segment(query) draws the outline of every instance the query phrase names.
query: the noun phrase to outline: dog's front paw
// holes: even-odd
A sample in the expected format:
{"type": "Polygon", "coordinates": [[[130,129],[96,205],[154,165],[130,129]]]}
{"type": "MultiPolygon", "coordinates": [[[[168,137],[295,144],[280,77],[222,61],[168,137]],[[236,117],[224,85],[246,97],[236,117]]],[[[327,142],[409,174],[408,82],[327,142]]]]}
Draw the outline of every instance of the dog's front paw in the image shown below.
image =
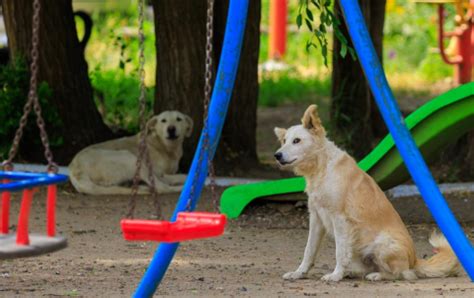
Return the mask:
{"type": "Polygon", "coordinates": [[[337,282],[343,279],[343,274],[341,274],[337,272],[332,272],[334,273],[327,274],[322,277],[321,280],[327,282],[337,282]]]}
{"type": "Polygon", "coordinates": [[[296,271],[292,272],[288,272],[283,275],[283,279],[288,280],[293,280],[302,279],[306,278],[306,274],[302,272],[296,271]]]}

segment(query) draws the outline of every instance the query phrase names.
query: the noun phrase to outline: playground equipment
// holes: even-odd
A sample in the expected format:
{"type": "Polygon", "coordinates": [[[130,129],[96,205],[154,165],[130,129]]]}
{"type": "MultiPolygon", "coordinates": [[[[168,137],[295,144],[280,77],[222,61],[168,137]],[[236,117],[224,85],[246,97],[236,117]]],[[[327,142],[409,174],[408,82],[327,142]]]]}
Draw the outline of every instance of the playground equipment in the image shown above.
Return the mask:
{"type": "Polygon", "coordinates": [[[287,25],[287,0],[270,0],[270,9],[269,32],[269,60],[275,59],[277,60],[283,58],[286,51],[287,25]]]}
{"type": "MultiPolygon", "coordinates": [[[[434,158],[436,152],[447,144],[452,143],[474,127],[474,83],[468,83],[447,92],[435,98],[416,110],[405,119],[406,125],[410,131],[417,145],[427,160],[434,158]]],[[[275,200],[274,196],[291,193],[303,192],[305,188],[304,178],[298,177],[236,186],[225,189],[221,199],[221,211],[230,218],[237,218],[246,206],[255,199],[271,196],[275,200]]],[[[359,163],[360,168],[372,176],[382,189],[386,190],[406,181],[410,176],[394,143],[393,137],[389,134],[363,159],[359,163]]]]}
{"type": "Polygon", "coordinates": [[[474,249],[454,216],[438,188],[411,135],[406,127],[403,119],[387,81],[383,70],[381,66],[366,27],[364,18],[357,2],[350,0],[340,0],[341,7],[352,40],[364,72],[383,118],[407,167],[409,172],[420,192],[436,222],[447,239],[470,278],[474,281],[474,249]]]}
{"type": "MultiPolygon", "coordinates": [[[[208,165],[208,160],[212,160],[216,149],[223,126],[233,87],[237,71],[247,15],[248,4],[248,0],[230,0],[226,28],[221,56],[216,77],[215,85],[212,91],[212,98],[209,105],[209,110],[207,122],[207,131],[203,130],[187,179],[172,217],[170,221],[172,222],[176,220],[179,213],[186,210],[194,210],[197,203],[207,175],[208,165]],[[208,147],[206,144],[206,133],[208,133],[208,147]]],[[[148,297],[152,296],[163,277],[179,245],[178,241],[173,243],[161,243],[158,248],[143,278],[134,295],[136,297],[148,297]]]]}
{"type": "MultiPolygon", "coordinates": [[[[436,221],[452,246],[469,275],[474,279],[474,251],[445,202],[405,125],[387,82],[370,39],[363,17],[357,2],[350,0],[341,0],[341,7],[346,19],[354,45],[380,109],[407,166],[429,207],[436,221]]],[[[209,131],[209,150],[204,150],[205,131],[203,132],[186,182],[171,220],[175,220],[178,213],[187,209],[188,202],[192,203],[190,210],[194,209],[205,181],[207,169],[207,158],[200,159],[200,153],[209,154],[209,159],[213,157],[223,125],[236,75],[248,9],[248,0],[230,0],[229,8],[222,52],[209,109],[208,127],[209,131]]],[[[159,283],[162,279],[180,243],[161,243],[158,248],[134,296],[139,297],[150,297],[155,291],[159,283]]]]}
{"type": "Polygon", "coordinates": [[[454,80],[456,84],[463,84],[472,81],[472,71],[474,60],[474,32],[473,28],[474,4],[474,0],[415,0],[415,2],[438,4],[438,44],[441,56],[444,62],[454,66],[454,80]],[[445,13],[444,4],[454,4],[456,12],[455,20],[456,24],[454,31],[450,32],[444,32],[444,25],[445,13]],[[454,55],[450,56],[447,52],[444,45],[445,39],[451,39],[455,37],[455,48],[454,55]]]}
{"type": "Polygon", "coordinates": [[[34,0],[33,5],[33,21],[32,38],[30,87],[26,104],[7,159],[2,163],[3,169],[0,173],[0,180],[4,183],[0,184],[1,202],[0,229],[0,259],[32,256],[51,252],[66,247],[67,243],[65,238],[56,235],[55,222],[56,184],[67,181],[67,176],[57,173],[57,167],[53,160],[53,156],[49,146],[48,138],[41,112],[41,108],[38,100],[37,89],[38,59],[40,13],[40,0],[34,0]],[[27,123],[27,118],[33,107],[37,117],[37,123],[48,163],[47,173],[30,173],[13,171],[13,166],[12,162],[18,150],[24,127],[27,123]],[[29,235],[28,226],[30,211],[34,193],[38,186],[47,185],[47,235],[29,235]],[[9,233],[10,192],[23,190],[23,194],[16,235],[9,233]]]}
{"type": "MultiPolygon", "coordinates": [[[[154,181],[155,178],[153,168],[146,143],[147,130],[145,118],[145,108],[146,104],[145,99],[144,44],[144,34],[143,30],[144,16],[144,1],[140,0],[138,4],[139,10],[139,55],[140,95],[139,99],[140,107],[139,119],[140,117],[141,134],[138,149],[138,154],[130,204],[130,208],[127,217],[131,219],[122,219],[121,226],[125,239],[130,241],[137,240],[142,240],[166,242],[173,242],[218,236],[224,232],[226,221],[226,216],[222,214],[216,214],[201,212],[179,212],[177,218],[174,222],[152,220],[139,220],[133,219],[142,160],[144,157],[148,168],[149,178],[151,183],[150,188],[155,200],[156,207],[159,207],[156,196],[154,181]]],[[[213,10],[214,0],[208,1],[206,32],[207,30],[206,49],[206,57],[204,112],[203,118],[204,122],[203,133],[204,131],[204,149],[198,159],[202,162],[204,153],[209,151],[209,138],[207,126],[209,99],[212,88],[212,62],[213,14],[213,10]]],[[[213,199],[216,199],[215,190],[215,178],[212,163],[209,159],[205,159],[209,165],[211,181],[211,188],[213,199]]],[[[190,211],[191,202],[188,198],[187,210],[190,211]]],[[[195,187],[193,183],[191,191],[193,191],[195,187]]],[[[218,208],[217,201],[215,201],[216,208],[218,208]]]]}
{"type": "Polygon", "coordinates": [[[155,241],[171,243],[219,236],[223,234],[226,222],[226,216],[222,214],[214,214],[206,212],[179,212],[175,222],[148,220],[122,220],[121,223],[125,239],[129,241],[137,240],[140,241],[155,241]]]}
{"type": "MultiPolygon", "coordinates": [[[[349,31],[352,40],[363,69],[380,110],[392,136],[395,144],[411,176],[418,187],[432,215],[449,242],[469,276],[474,280],[474,250],[445,201],[431,175],[411,135],[399,110],[375,51],[366,27],[364,18],[356,1],[346,0],[340,0],[341,6],[349,31]]],[[[413,129],[418,123],[420,127],[420,144],[425,143],[428,147],[437,145],[435,135],[456,131],[456,127],[465,128],[468,123],[472,123],[472,116],[474,108],[472,105],[473,85],[469,84],[453,91],[445,99],[441,99],[425,106],[412,116],[411,124],[413,129]],[[431,131],[422,126],[433,121],[438,124],[446,122],[446,126],[440,130],[436,127],[430,127],[431,131]],[[454,112],[447,108],[450,101],[464,104],[460,109],[454,112]],[[435,115],[435,111],[440,114],[432,120],[427,122],[428,116],[435,115]],[[436,120],[437,117],[442,117],[443,121],[436,120]],[[462,117],[463,112],[468,113],[462,117]]],[[[284,181],[269,182],[259,190],[250,185],[240,186],[241,194],[250,189],[251,194],[275,193],[270,188],[275,188],[277,193],[289,193],[304,190],[304,181],[295,178],[284,181]]],[[[367,170],[377,162],[392,147],[390,138],[386,138],[378,149],[373,151],[373,156],[364,163],[360,164],[367,170]]],[[[222,199],[222,210],[225,214],[229,209],[225,205],[229,205],[225,195],[232,194],[232,190],[238,187],[228,189],[222,199]]],[[[391,170],[387,171],[381,167],[380,173],[390,173],[397,168],[393,163],[393,158],[387,158],[387,163],[391,170]]]]}
{"type": "Polygon", "coordinates": [[[63,248],[67,246],[66,238],[56,235],[55,213],[56,195],[57,191],[56,184],[67,181],[67,176],[59,174],[53,174],[31,173],[7,171],[0,171],[0,179],[5,182],[0,184],[1,200],[0,229],[0,259],[5,259],[32,256],[52,252],[63,248]],[[46,235],[33,234],[29,236],[29,215],[33,198],[36,188],[43,185],[47,185],[47,198],[46,235]],[[23,195],[16,233],[9,233],[9,219],[11,191],[18,191],[23,189],[23,195]]]}

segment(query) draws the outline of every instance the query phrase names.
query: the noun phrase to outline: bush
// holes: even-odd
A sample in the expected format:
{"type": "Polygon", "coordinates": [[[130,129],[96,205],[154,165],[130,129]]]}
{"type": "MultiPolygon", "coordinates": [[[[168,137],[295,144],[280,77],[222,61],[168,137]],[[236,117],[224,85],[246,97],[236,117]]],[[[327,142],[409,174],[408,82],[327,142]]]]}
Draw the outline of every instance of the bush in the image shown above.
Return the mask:
{"type": "MultiPolygon", "coordinates": [[[[91,82],[96,94],[96,104],[102,109],[104,121],[113,128],[122,128],[129,132],[134,133],[139,131],[139,123],[138,119],[139,109],[139,104],[138,100],[140,92],[139,87],[139,81],[136,75],[128,75],[122,70],[101,70],[98,68],[90,73],[91,82]]],[[[152,114],[153,92],[154,88],[147,88],[146,100],[147,102],[146,113],[152,114]]]]}
{"type": "MultiPolygon", "coordinates": [[[[7,158],[9,149],[19,124],[20,119],[23,113],[23,107],[26,102],[29,86],[29,71],[27,65],[23,59],[19,59],[6,66],[0,66],[0,87],[2,91],[0,95],[0,158],[3,159],[7,158]]],[[[42,114],[49,133],[49,139],[51,148],[63,144],[62,132],[62,123],[55,108],[49,102],[52,95],[52,91],[46,82],[39,83],[38,92],[39,101],[42,107],[42,114]]],[[[36,124],[36,116],[32,110],[28,119],[28,123],[24,130],[22,140],[30,145],[37,146],[42,146],[38,130],[36,124]]]]}

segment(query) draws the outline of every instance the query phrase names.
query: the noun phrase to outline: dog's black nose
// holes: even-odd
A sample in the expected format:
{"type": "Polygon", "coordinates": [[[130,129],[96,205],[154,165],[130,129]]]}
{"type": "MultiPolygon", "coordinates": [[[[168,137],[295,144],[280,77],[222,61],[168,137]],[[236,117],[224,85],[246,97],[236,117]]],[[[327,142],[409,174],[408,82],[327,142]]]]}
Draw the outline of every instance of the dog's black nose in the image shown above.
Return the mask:
{"type": "Polygon", "coordinates": [[[280,152],[278,152],[274,154],[274,156],[277,160],[281,160],[283,154],[280,152]]]}
{"type": "Polygon", "coordinates": [[[176,134],[176,127],[174,126],[169,126],[167,129],[168,134],[171,136],[175,136],[176,134]]]}

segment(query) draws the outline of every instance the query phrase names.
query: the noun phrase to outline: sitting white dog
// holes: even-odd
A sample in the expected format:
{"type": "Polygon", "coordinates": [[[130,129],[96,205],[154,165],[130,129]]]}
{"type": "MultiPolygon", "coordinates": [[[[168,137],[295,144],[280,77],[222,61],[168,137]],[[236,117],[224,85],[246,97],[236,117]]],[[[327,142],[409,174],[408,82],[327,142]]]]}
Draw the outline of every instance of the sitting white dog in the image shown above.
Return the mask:
{"type": "MultiPolygon", "coordinates": [[[[69,165],[70,180],[77,191],[83,193],[96,195],[131,194],[131,189],[125,185],[130,183],[133,179],[135,172],[140,138],[140,134],[135,135],[92,145],[84,149],[77,154],[69,165]]],[[[166,111],[151,118],[147,123],[147,131],[146,142],[153,166],[156,191],[160,193],[180,192],[186,176],[176,174],[183,152],[182,145],[185,138],[192,134],[193,122],[190,117],[177,111],[166,111]]],[[[150,185],[147,166],[144,161],[140,173],[140,181],[150,185]]],[[[149,192],[148,187],[140,186],[139,193],[144,194],[149,192]]]]}
{"type": "Polygon", "coordinates": [[[302,124],[290,127],[289,129],[275,128],[275,132],[281,143],[281,148],[274,154],[280,166],[293,169],[296,174],[305,177],[310,217],[309,235],[301,264],[295,271],[284,274],[282,278],[292,280],[304,278],[315,262],[316,256],[325,235],[328,234],[334,237],[336,246],[336,265],[334,271],[323,276],[321,280],[337,282],[347,276],[362,276],[369,280],[381,280],[400,279],[411,280],[421,277],[444,277],[456,275],[462,270],[458,261],[445,238],[437,234],[431,235],[430,242],[438,253],[426,260],[416,258],[413,241],[399,215],[372,177],[360,169],[354,159],[328,139],[317,112],[316,106],[312,105],[306,111],[302,119],[302,124]]]}

